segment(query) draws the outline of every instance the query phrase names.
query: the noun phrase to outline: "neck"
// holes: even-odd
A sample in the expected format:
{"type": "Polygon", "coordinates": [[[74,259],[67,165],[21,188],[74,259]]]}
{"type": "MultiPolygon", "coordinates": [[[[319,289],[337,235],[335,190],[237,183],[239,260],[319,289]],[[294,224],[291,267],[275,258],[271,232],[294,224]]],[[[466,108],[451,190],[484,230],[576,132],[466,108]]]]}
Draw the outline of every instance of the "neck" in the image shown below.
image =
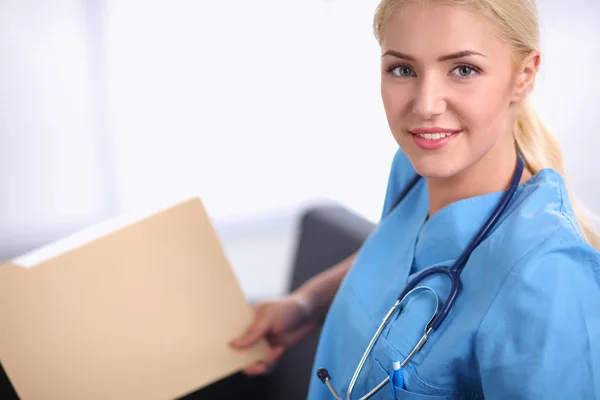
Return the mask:
{"type": "MultiPolygon", "coordinates": [[[[430,216],[452,203],[463,199],[506,190],[509,186],[516,168],[517,160],[517,151],[513,144],[512,151],[505,151],[501,153],[492,149],[483,157],[459,173],[451,177],[441,179],[427,178],[427,183],[430,207],[429,212],[430,216]]],[[[528,180],[533,175],[525,168],[520,184],[528,180]]]]}

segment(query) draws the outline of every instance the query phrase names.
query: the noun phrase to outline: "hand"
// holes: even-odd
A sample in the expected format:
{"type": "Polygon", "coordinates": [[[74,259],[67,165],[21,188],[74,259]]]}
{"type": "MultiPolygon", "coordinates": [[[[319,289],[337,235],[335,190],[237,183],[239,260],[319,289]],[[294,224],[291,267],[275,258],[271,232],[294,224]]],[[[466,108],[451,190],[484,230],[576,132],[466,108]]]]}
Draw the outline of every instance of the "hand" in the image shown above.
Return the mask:
{"type": "Polygon", "coordinates": [[[285,350],[299,342],[317,326],[317,318],[312,316],[313,312],[306,301],[300,297],[294,295],[290,295],[280,299],[259,303],[254,309],[254,319],[246,331],[241,336],[230,343],[233,348],[247,348],[263,338],[267,340],[271,347],[271,351],[266,359],[248,366],[243,372],[248,375],[261,375],[270,371],[285,350]]]}

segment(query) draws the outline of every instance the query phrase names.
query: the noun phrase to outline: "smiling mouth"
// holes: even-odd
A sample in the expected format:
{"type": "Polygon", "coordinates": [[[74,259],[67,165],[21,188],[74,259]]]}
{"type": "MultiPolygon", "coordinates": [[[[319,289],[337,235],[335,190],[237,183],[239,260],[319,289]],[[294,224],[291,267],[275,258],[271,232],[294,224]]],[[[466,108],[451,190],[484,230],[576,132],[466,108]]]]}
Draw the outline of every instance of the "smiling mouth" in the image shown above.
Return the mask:
{"type": "Polygon", "coordinates": [[[443,139],[447,137],[450,137],[459,133],[460,132],[443,132],[439,133],[425,133],[419,134],[411,133],[414,135],[426,140],[438,140],[443,139]]]}
{"type": "Polygon", "coordinates": [[[416,145],[422,149],[427,150],[436,150],[442,148],[446,146],[450,143],[458,136],[462,133],[462,129],[457,131],[449,131],[427,132],[410,132],[416,145]]]}

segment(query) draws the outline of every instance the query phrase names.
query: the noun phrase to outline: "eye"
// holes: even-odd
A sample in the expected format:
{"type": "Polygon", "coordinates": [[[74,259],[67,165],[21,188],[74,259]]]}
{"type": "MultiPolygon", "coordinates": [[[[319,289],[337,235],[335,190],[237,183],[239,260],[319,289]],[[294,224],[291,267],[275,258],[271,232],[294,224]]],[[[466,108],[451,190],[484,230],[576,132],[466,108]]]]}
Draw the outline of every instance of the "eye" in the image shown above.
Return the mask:
{"type": "Polygon", "coordinates": [[[407,77],[412,75],[413,73],[412,69],[408,66],[404,65],[398,65],[388,68],[388,73],[392,74],[393,76],[400,77],[407,77]]]}
{"type": "Polygon", "coordinates": [[[479,71],[474,67],[467,65],[463,65],[456,67],[452,72],[457,71],[457,75],[461,78],[469,78],[478,74],[479,74],[479,71]]]}

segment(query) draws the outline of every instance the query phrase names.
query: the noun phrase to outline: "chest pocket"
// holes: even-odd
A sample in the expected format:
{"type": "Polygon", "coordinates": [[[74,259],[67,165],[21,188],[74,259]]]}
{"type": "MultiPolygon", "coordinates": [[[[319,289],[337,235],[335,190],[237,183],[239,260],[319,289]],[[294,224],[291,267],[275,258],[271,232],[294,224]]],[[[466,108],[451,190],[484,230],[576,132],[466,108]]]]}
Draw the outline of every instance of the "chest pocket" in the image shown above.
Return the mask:
{"type": "MultiPolygon", "coordinates": [[[[389,399],[404,400],[455,400],[457,397],[435,394],[425,394],[420,392],[410,391],[402,388],[394,387],[392,391],[392,387],[389,383],[373,398],[383,400],[389,399]]],[[[389,376],[389,373],[379,362],[375,363],[377,370],[376,374],[383,380],[387,376],[389,376]]]]}
{"type": "MultiPolygon", "coordinates": [[[[465,376],[461,366],[468,359],[469,349],[467,336],[460,328],[458,333],[452,332],[450,338],[445,336],[449,326],[453,325],[453,315],[449,315],[444,324],[432,335],[427,343],[408,364],[404,370],[406,389],[395,388],[393,398],[391,384],[382,389],[381,399],[444,399],[448,400],[483,399],[483,395],[480,391],[457,387],[455,374],[465,376]],[[425,372],[426,376],[420,375],[418,371],[425,372]],[[433,377],[437,384],[428,380],[433,377]]],[[[435,275],[423,281],[422,286],[430,287],[433,291],[425,289],[414,292],[403,305],[403,310],[391,319],[380,335],[370,355],[375,359],[374,368],[378,383],[391,373],[392,360],[396,359],[403,360],[412,350],[424,333],[425,327],[436,310],[436,294],[438,298],[440,308],[450,292],[450,282],[444,275],[435,275]]]]}

